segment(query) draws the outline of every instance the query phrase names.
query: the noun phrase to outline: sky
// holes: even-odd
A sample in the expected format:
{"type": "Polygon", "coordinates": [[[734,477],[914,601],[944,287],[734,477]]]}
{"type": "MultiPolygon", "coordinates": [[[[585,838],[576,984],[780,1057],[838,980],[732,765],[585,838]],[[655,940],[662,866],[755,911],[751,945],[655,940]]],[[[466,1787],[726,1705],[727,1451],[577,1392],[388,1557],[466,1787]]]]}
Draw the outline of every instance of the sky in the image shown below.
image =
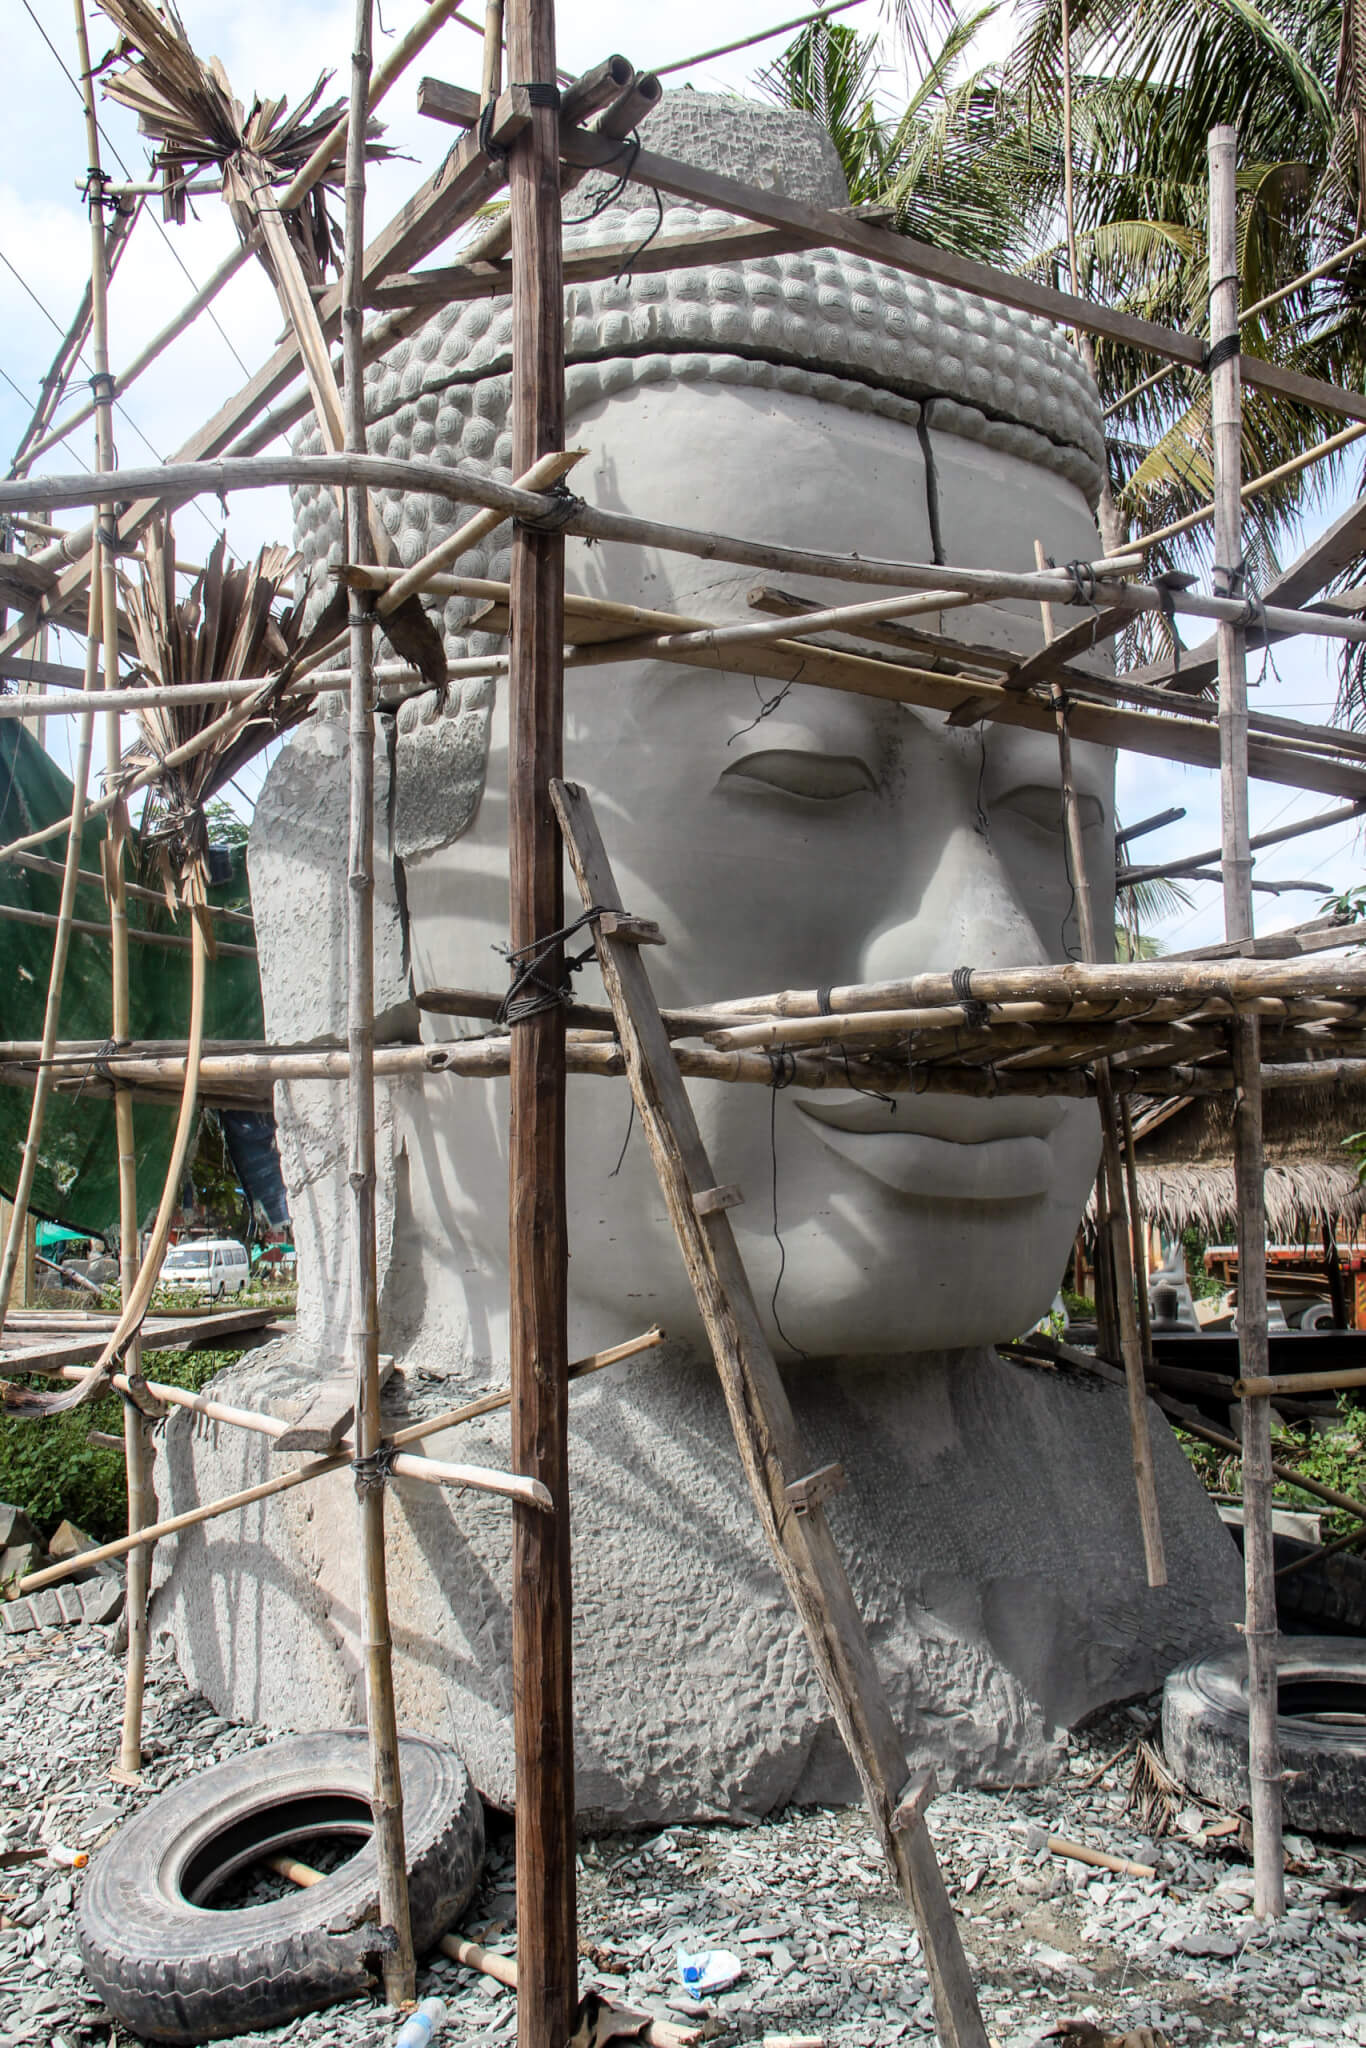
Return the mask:
{"type": "MultiPolygon", "coordinates": [[[[79,94],[58,61],[77,71],[69,0],[6,0],[6,126],[0,153],[0,444],[15,446],[89,267],[89,228],[80,191],[87,154],[79,94]]],[[[264,272],[253,262],[215,300],[213,321],[203,316],[132,389],[115,424],[118,456],[124,465],[166,459],[276,345],[283,321],[264,272]]],[[[296,102],[328,66],[337,72],[329,96],[345,93],[353,0],[179,0],[182,17],[197,50],[220,58],[239,98],[285,92],[296,102]]],[[[564,0],[558,10],[560,63],[575,73],[619,49],[642,69],[661,66],[779,24],[804,11],[799,0],[696,0],[686,9],[619,0],[564,0]]],[[[183,228],[161,228],[155,206],[139,224],[110,289],[111,359],[116,370],[161,328],[237,242],[225,209],[211,196],[183,228]]],[[[373,232],[444,153],[453,137],[415,113],[416,78],[425,73],[477,88],[481,39],[457,21],[446,25],[383,106],[386,138],[405,158],[372,168],[367,213],[373,232]]],[[[1117,768],[1117,810],[1126,823],[1181,804],[1185,819],[1133,846],[1135,859],[1172,857],[1219,843],[1219,780],[1210,773],[1122,754],[1117,768]]],[[[1330,719],[1337,688],[1333,643],[1299,640],[1249,664],[1252,706],[1316,720],[1330,719]]],[[[1326,895],[1366,881],[1358,833],[1339,827],[1272,850],[1261,858],[1256,878],[1307,880],[1326,895]]],[[[230,502],[228,543],[243,556],[290,531],[284,490],[243,494],[230,502]]],[[[786,36],[669,74],[668,84],[727,91],[751,91],[754,73],[790,39],[786,36]]],[[[1168,949],[1190,948],[1223,936],[1219,889],[1194,884],[1191,905],[1154,927],[1168,949]]],[[[148,154],[131,113],[102,100],[106,168],[143,178],[148,154]]],[[[1253,832],[1325,809],[1334,801],[1254,782],[1251,797],[1253,832]]],[[[177,514],[177,555],[199,562],[224,526],[220,509],[208,503],[177,514]]],[[[1319,893],[1256,897],[1257,929],[1269,932],[1317,913],[1319,893]]],[[[377,57],[422,11],[417,0],[378,0],[377,57]]],[[[87,426],[36,465],[55,472],[93,466],[93,435],[87,426]]],[[[248,816],[269,757],[245,769],[231,800],[248,816]]],[[[885,28],[887,8],[865,0],[841,17],[865,33],[885,28]]],[[[91,7],[90,40],[95,65],[115,41],[111,24],[91,7]]],[[[74,720],[48,722],[48,744],[65,767],[74,720]]],[[[49,648],[51,659],[80,662],[80,644],[67,634],[49,648]]],[[[1348,502],[1345,493],[1313,518],[1306,541],[1348,502]]],[[[1008,35],[1008,12],[987,33],[990,53],[1008,35]]],[[[894,99],[899,80],[891,46],[883,88],[894,99]]],[[[1187,639],[1203,638],[1201,622],[1187,621],[1187,639]]]]}

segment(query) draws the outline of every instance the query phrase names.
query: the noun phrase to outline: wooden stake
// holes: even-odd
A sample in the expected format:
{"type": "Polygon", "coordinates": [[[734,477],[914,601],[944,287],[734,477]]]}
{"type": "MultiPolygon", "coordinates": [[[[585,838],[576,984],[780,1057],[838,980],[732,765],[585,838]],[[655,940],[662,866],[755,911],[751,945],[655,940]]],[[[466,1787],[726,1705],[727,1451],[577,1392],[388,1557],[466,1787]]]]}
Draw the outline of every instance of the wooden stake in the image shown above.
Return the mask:
{"type": "MultiPolygon", "coordinates": [[[[353,591],[350,602],[349,822],[347,952],[348,1126],[350,1213],[350,1349],[355,1378],[355,1434],[366,1709],[372,1778],[371,1802],[379,1868],[379,1917],[395,1938],[382,1966],[389,2003],[402,2006],[415,1998],[415,1969],[409,1906],[398,1729],[392,1665],[385,1554],[385,1473],[378,1462],[383,1434],[380,1395],[376,1219],[373,894],[374,792],[373,620],[362,594],[353,591]]],[[[372,0],[356,0],[346,164],[342,325],[345,447],[363,453],[366,424],[362,350],[366,123],[371,72],[372,0]]],[[[355,485],[346,492],[346,549],[351,562],[371,559],[373,522],[366,489],[355,485]]],[[[328,392],[314,382],[321,420],[328,392]]],[[[338,402],[324,346],[327,385],[338,402]]],[[[295,326],[307,361],[305,326],[295,326]]]]}
{"type": "MultiPolygon", "coordinates": [[[[903,1741],[892,1717],[862,1621],[819,1499],[798,1510],[788,1486],[811,1469],[775,1358],[768,1343],[725,1207],[699,1217],[692,1196],[718,1184],[675,1061],[639,946],[595,933],[599,963],[617,1025],[636,1107],[708,1335],[743,1465],[764,1531],[804,1629],[815,1666],[863,1789],[885,1855],[920,1930],[938,2029],[944,2048],[987,2048],[987,2039],[957,1927],[930,1837],[923,1827],[899,1833],[892,1821],[908,1775],[903,1741]]],[[[556,781],[552,792],[584,905],[621,911],[623,904],[588,800],[582,789],[556,781]]]]}
{"type": "MultiPolygon", "coordinates": [[[[1168,1583],[1152,1459],[1143,1350],[1136,1307],[1130,1233],[1120,1141],[1119,1112],[1108,1059],[1094,1060],[1096,1097],[1100,1120],[1106,1201],[1104,1224],[1110,1249],[1121,1352],[1128,1396],[1132,1464],[1148,1582],[1154,1588],[1168,1583]]],[[[1099,941],[1087,867],[1084,834],[1073,767],[1066,695],[1055,679],[1050,684],[1058,741],[1063,812],[1071,883],[1075,897],[1082,955],[1089,962],[1099,961],[1099,941]]],[[[1052,606],[1041,606],[1045,644],[1055,638],[1052,606]]],[[[1035,540],[1036,563],[1042,571],[1047,560],[1041,541],[1035,540]]]]}
{"type": "MultiPolygon", "coordinates": [[[[513,1663],[519,1973],[518,2048],[562,2048],[572,2029],[578,1999],[567,1386],[567,1228],[565,1174],[565,1042],[563,1012],[554,1004],[512,1022],[511,1033],[509,1187],[513,1470],[540,1479],[556,1502],[551,1518],[513,1509],[513,1663]]],[[[510,574],[509,767],[510,936],[514,951],[548,945],[537,974],[553,988],[563,974],[563,951],[551,938],[563,925],[563,859],[549,788],[563,768],[563,537],[515,527],[510,574]]],[[[533,107],[530,123],[513,144],[508,169],[512,263],[512,468],[517,475],[564,448],[563,309],[558,117],[553,104],[533,107]]],[[[556,81],[554,0],[507,0],[507,68],[510,78],[548,88],[556,81]]]]}
{"type": "MultiPolygon", "coordinates": [[[[1279,1918],[1285,1910],[1278,1720],[1278,1635],[1275,1600],[1270,1405],[1266,1396],[1251,1396],[1242,1403],[1246,1633],[1249,1676],[1249,1772],[1254,1852],[1254,1914],[1279,1918]]],[[[1226,595],[1241,595],[1243,565],[1240,487],[1242,428],[1236,181],[1237,130],[1224,125],[1209,136],[1210,214],[1209,233],[1212,430],[1214,473],[1216,579],[1223,577],[1226,595]]],[[[1259,1020],[1239,1017],[1231,1027],[1234,1074],[1234,1155],[1238,1205],[1240,1374],[1245,1382],[1267,1377],[1268,1358],[1259,1020]]],[[[1226,935],[1233,942],[1253,937],[1247,786],[1248,740],[1244,630],[1231,620],[1221,620],[1217,630],[1221,780],[1221,839],[1226,935]]]]}

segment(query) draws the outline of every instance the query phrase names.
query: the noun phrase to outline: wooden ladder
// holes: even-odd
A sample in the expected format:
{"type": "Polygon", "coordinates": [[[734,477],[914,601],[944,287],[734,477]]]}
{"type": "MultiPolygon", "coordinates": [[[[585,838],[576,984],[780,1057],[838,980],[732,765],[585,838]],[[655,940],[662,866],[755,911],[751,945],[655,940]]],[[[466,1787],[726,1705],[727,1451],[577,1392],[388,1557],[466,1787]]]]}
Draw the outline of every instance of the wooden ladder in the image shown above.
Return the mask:
{"type": "Polygon", "coordinates": [[[810,1473],[785,1387],[763,1328],[727,1212],[740,1198],[738,1190],[717,1184],[639,948],[660,937],[653,926],[626,916],[587,794],[575,785],[554,780],[550,791],[585,907],[607,914],[594,919],[596,949],[635,1104],[707,1332],[742,1462],[759,1517],[803,1628],[834,1718],[856,1769],[883,1849],[919,1931],[942,2048],[989,2048],[960,1935],[925,1820],[930,1784],[909,1778],[904,1746],[887,1701],[853,1592],[828,1527],[822,1501],[843,1482],[837,1466],[810,1473]]]}

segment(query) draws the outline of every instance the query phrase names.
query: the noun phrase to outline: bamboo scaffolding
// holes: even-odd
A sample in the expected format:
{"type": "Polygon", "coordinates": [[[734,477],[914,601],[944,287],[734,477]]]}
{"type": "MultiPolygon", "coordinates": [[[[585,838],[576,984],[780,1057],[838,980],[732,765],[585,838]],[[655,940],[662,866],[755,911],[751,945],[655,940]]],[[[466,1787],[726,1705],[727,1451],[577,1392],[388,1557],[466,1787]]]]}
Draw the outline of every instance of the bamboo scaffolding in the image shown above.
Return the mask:
{"type": "MultiPolygon", "coordinates": [[[[1253,1838],[1254,1912],[1260,1918],[1283,1916],[1285,1906],[1278,1726],[1278,1645],[1273,1552],[1270,1408],[1266,1397],[1248,1395],[1242,1406],[1246,1637],[1248,1660],[1249,1770],[1253,1838]]],[[[1216,516],[1216,554],[1229,590],[1240,588],[1243,561],[1239,484],[1242,435],[1241,389],[1237,343],[1240,329],[1236,190],[1237,130],[1222,126],[1211,131],[1209,145],[1211,394],[1216,516]]],[[[1268,1352],[1259,1022],[1241,1017],[1230,1027],[1235,1078],[1234,1143],[1240,1276],[1239,1353],[1242,1380],[1265,1378],[1268,1352]]],[[[1239,623],[1222,620],[1218,628],[1222,870],[1227,937],[1237,941],[1253,935],[1247,788],[1248,753],[1245,642],[1239,623]]]]}

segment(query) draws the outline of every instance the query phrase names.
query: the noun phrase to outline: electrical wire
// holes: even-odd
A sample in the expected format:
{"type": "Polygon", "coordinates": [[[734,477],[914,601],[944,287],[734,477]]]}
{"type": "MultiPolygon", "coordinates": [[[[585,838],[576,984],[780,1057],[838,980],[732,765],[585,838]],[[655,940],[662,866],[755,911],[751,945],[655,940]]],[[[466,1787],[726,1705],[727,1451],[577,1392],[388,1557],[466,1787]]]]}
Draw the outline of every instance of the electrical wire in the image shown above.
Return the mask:
{"type": "MultiPolygon", "coordinates": [[[[10,273],[43,316],[60,336],[64,336],[65,331],[49,308],[15,265],[0,248],[0,262],[10,273]]],[[[117,397],[113,402],[114,408],[152,455],[158,464],[165,464],[166,459],[134,419],[117,397]]],[[[198,501],[193,500],[194,509],[217,540],[220,531],[198,501]]],[[[89,372],[90,365],[82,350],[76,360],[89,372]]],[[[242,559],[228,542],[228,550],[241,565],[242,559]]],[[[90,465],[83,463],[87,471],[90,465]]]]}

